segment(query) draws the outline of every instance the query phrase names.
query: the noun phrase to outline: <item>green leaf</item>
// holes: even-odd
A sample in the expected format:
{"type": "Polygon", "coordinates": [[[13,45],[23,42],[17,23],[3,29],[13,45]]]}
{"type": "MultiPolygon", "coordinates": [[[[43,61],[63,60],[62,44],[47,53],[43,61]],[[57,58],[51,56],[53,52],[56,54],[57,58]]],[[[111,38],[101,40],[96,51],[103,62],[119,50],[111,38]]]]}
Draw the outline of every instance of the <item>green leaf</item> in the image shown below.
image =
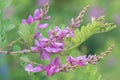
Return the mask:
{"type": "Polygon", "coordinates": [[[36,23],[33,23],[30,25],[21,24],[19,28],[19,32],[18,32],[21,38],[23,38],[24,41],[28,43],[28,45],[32,45],[35,32],[36,32],[35,29],[36,31],[35,27],[36,29],[38,22],[34,22],[36,23]]]}
{"type": "Polygon", "coordinates": [[[6,32],[8,32],[14,29],[15,27],[15,25],[11,24],[10,23],[6,29],[6,32]]]}
{"type": "Polygon", "coordinates": [[[15,28],[15,25],[11,24],[10,21],[11,20],[6,20],[2,21],[1,19],[0,24],[0,47],[4,46],[6,42],[6,32],[10,31],[15,28]]]}
{"type": "Polygon", "coordinates": [[[108,23],[104,22],[104,17],[101,17],[91,23],[87,24],[86,26],[82,26],[80,30],[78,29],[77,29],[73,32],[75,32],[75,37],[72,37],[71,42],[70,42],[73,46],[74,44],[74,46],[67,49],[65,50],[68,50],[78,46],[88,39],[90,37],[95,34],[109,31],[115,28],[117,26],[111,23],[108,23]]]}
{"type": "Polygon", "coordinates": [[[13,50],[14,51],[21,51],[21,47],[18,45],[14,45],[13,50]]]}
{"type": "Polygon", "coordinates": [[[81,80],[83,79],[88,80],[102,80],[102,76],[98,71],[97,67],[96,67],[93,65],[90,64],[84,67],[80,68],[80,71],[82,75],[81,76],[82,79],[81,80]]]}
{"type": "Polygon", "coordinates": [[[12,0],[0,0],[0,10],[3,10],[11,4],[12,0]]]}

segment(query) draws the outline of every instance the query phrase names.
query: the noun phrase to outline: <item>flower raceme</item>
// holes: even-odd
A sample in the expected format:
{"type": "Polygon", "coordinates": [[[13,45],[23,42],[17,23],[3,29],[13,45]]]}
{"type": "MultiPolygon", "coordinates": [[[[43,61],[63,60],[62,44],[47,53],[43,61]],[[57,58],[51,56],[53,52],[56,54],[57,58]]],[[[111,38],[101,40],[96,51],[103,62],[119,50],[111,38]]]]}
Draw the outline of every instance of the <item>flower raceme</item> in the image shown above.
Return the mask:
{"type": "MultiPolygon", "coordinates": [[[[27,20],[25,19],[22,20],[22,23],[25,25],[30,25],[35,22],[39,22],[37,26],[36,27],[36,34],[34,34],[34,46],[31,47],[31,49],[33,52],[40,53],[41,59],[44,60],[50,60],[50,55],[53,54],[61,54],[65,48],[66,46],[65,40],[68,39],[73,38],[71,37],[76,37],[75,33],[75,29],[79,28],[81,21],[82,23],[82,18],[88,7],[88,6],[82,9],[84,10],[75,18],[77,19],[72,18],[71,21],[71,27],[65,27],[64,29],[60,29],[57,25],[52,31],[51,28],[48,32],[48,37],[43,36],[42,32],[39,31],[42,31],[38,29],[45,29],[50,25],[47,23],[41,23],[41,20],[48,20],[52,17],[48,16],[46,18],[46,15],[48,11],[49,7],[47,3],[46,3],[43,8],[40,9],[36,9],[34,13],[34,16],[30,15],[29,15],[27,20]]],[[[34,67],[34,64],[32,62],[25,67],[25,71],[30,72],[37,72],[46,71],[47,75],[46,73],[47,76],[52,76],[57,73],[60,72],[67,72],[76,68],[79,66],[83,67],[84,66],[88,65],[89,63],[91,64],[95,64],[101,59],[108,53],[111,52],[112,48],[109,49],[109,50],[104,53],[103,52],[100,56],[92,55],[87,56],[85,55],[74,58],[75,57],[69,56],[67,57],[66,62],[65,64],[62,64],[60,57],[58,57],[51,61],[49,65],[45,66],[42,64],[38,64],[38,65],[34,67]]]]}
{"type": "MultiPolygon", "coordinates": [[[[48,20],[52,17],[51,16],[47,16],[46,18],[46,14],[47,14],[49,7],[47,2],[46,5],[45,3],[43,10],[42,8],[40,9],[36,9],[34,13],[34,15],[35,16],[29,15],[27,20],[25,19],[22,20],[22,23],[25,24],[29,24],[29,25],[37,21],[41,22],[39,21],[44,20],[48,20]]],[[[43,29],[47,28],[49,25],[48,23],[43,24],[39,23],[38,26],[38,28],[43,29]]]]}
{"type": "Polygon", "coordinates": [[[58,57],[51,61],[49,65],[45,66],[44,66],[40,64],[37,66],[35,67],[34,68],[32,63],[27,65],[25,69],[25,71],[30,72],[37,72],[46,71],[46,76],[49,76],[47,77],[52,76],[57,73],[62,72],[67,72],[72,70],[78,67],[79,66],[83,67],[84,66],[88,65],[89,63],[94,64],[95,64],[100,60],[98,58],[102,55],[98,56],[94,55],[88,55],[90,56],[82,55],[84,56],[79,56],[75,58],[74,58],[71,56],[68,57],[66,61],[67,61],[66,64],[62,64],[61,61],[62,60],[58,57]]]}
{"type": "Polygon", "coordinates": [[[105,52],[103,52],[99,55],[97,57],[96,53],[95,55],[91,55],[85,56],[87,55],[79,56],[75,58],[71,56],[68,56],[68,57],[66,61],[68,61],[64,64],[62,64],[61,59],[58,57],[51,61],[49,65],[45,66],[41,64],[39,64],[35,67],[34,68],[32,63],[29,64],[25,67],[25,71],[30,72],[37,72],[46,71],[47,74],[45,75],[49,76],[47,77],[52,76],[57,73],[62,72],[67,72],[75,69],[79,66],[83,67],[89,64],[95,64],[103,58],[109,53],[111,52],[114,47],[114,45],[112,45],[112,46],[108,48],[105,52]]]}
{"type": "Polygon", "coordinates": [[[43,37],[41,33],[37,33],[35,34],[35,38],[39,38],[35,40],[35,46],[31,47],[32,51],[39,52],[41,56],[41,59],[44,60],[49,60],[50,58],[50,54],[55,54],[59,53],[64,49],[65,45],[64,38],[66,38],[74,36],[73,32],[71,31],[69,27],[66,28],[62,30],[58,27],[54,27],[56,28],[53,30],[51,30],[48,32],[49,38],[47,38],[43,37]]]}

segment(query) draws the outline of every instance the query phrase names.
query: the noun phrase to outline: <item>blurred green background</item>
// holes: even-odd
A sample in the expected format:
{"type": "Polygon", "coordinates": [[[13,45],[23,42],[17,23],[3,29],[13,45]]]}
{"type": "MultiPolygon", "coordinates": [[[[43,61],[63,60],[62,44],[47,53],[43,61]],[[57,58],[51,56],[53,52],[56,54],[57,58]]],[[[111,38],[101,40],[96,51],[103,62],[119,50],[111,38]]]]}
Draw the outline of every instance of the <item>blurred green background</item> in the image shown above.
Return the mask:
{"type": "MultiPolygon", "coordinates": [[[[55,25],[64,24],[65,24],[69,25],[72,17],[76,17],[82,9],[84,7],[89,4],[90,6],[89,10],[86,13],[83,20],[84,20],[81,24],[81,26],[86,24],[91,21],[91,17],[93,17],[97,18],[100,16],[105,15],[106,21],[110,22],[114,22],[117,26],[117,28],[109,32],[100,34],[97,34],[91,37],[78,48],[78,49],[81,53],[82,54],[94,54],[94,53],[98,54],[107,49],[110,45],[114,43],[115,45],[115,47],[111,54],[104,59],[100,62],[97,65],[99,71],[102,75],[104,79],[105,80],[119,80],[120,72],[120,63],[119,65],[120,57],[120,51],[119,53],[120,47],[120,35],[119,37],[120,31],[120,4],[119,0],[49,0],[50,8],[48,15],[51,15],[51,20],[48,22],[55,25]]],[[[21,25],[21,21],[24,17],[26,19],[30,13],[31,14],[33,15],[33,13],[36,8],[40,8],[42,6],[41,3],[42,0],[13,0],[13,2],[9,5],[5,11],[4,18],[5,19],[10,19],[12,23],[16,25],[16,28],[9,32],[7,40],[9,44],[12,40],[17,39],[18,35],[17,32],[19,25],[20,23],[21,25]]],[[[0,80],[28,80],[28,77],[27,72],[25,72],[23,67],[19,64],[18,60],[14,57],[9,55],[0,55],[0,80]]],[[[67,80],[80,80],[79,75],[83,74],[81,73],[77,70],[67,73],[63,73],[57,74],[50,78],[46,78],[45,73],[41,74],[40,76],[41,80],[62,80],[60,79],[67,80]]]]}

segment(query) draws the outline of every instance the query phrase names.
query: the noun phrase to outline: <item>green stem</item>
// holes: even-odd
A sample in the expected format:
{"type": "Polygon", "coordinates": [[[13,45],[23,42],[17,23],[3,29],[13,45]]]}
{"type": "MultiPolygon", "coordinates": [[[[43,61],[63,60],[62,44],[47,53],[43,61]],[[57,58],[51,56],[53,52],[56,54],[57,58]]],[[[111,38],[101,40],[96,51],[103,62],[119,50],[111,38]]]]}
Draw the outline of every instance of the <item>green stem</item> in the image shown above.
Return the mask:
{"type": "Polygon", "coordinates": [[[2,50],[6,48],[7,47],[11,46],[21,39],[20,36],[19,38],[7,45],[2,47],[0,50],[2,50]]]}

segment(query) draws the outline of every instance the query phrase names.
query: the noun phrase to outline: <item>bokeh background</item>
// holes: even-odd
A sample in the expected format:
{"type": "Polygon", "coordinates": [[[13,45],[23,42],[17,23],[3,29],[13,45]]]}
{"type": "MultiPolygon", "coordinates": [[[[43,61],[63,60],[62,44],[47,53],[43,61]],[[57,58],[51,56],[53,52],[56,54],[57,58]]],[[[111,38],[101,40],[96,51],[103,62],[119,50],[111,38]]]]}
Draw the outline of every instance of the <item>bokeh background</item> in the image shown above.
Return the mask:
{"type": "MultiPolygon", "coordinates": [[[[89,10],[86,13],[83,20],[85,20],[81,23],[81,27],[83,25],[85,25],[91,21],[91,17],[93,17],[97,18],[100,16],[105,15],[106,21],[110,22],[114,22],[117,26],[117,28],[109,32],[104,33],[100,34],[97,34],[91,37],[81,45],[80,46],[78,49],[82,54],[98,54],[107,49],[110,45],[114,43],[115,45],[115,47],[111,54],[108,56],[103,60],[97,64],[98,69],[99,71],[102,75],[104,79],[105,80],[119,80],[120,72],[120,1],[118,0],[49,0],[50,8],[48,15],[51,15],[52,19],[48,22],[55,25],[64,24],[65,24],[69,25],[72,17],[76,17],[82,9],[84,7],[89,4],[90,6],[89,10]]],[[[40,2],[43,0],[13,0],[11,4],[9,5],[5,11],[4,18],[5,19],[10,19],[12,23],[16,25],[16,28],[9,32],[8,39],[8,43],[10,43],[10,42],[18,37],[17,31],[19,26],[20,23],[21,25],[21,21],[23,18],[27,18],[29,14],[33,14],[34,10],[41,7],[43,2],[40,2]]],[[[28,80],[28,77],[27,72],[25,72],[23,67],[19,64],[18,60],[14,57],[9,55],[0,55],[0,80],[28,80]]],[[[44,73],[40,75],[41,79],[42,80],[62,80],[60,79],[67,80],[80,80],[79,75],[81,75],[82,74],[78,71],[76,70],[68,73],[57,74],[51,78],[46,78],[45,74],[44,73]]]]}

